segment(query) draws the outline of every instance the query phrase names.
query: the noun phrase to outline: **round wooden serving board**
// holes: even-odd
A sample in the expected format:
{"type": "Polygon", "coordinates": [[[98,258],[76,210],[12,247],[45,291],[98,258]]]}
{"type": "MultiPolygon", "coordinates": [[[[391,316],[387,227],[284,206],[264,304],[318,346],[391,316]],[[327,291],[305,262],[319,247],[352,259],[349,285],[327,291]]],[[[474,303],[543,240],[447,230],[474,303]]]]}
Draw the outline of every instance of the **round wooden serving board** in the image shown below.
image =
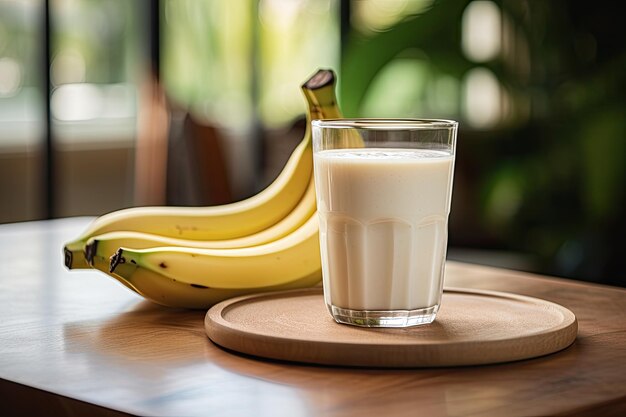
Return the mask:
{"type": "Polygon", "coordinates": [[[424,367],[490,364],[532,358],[563,350],[575,341],[577,331],[577,319],[571,311],[557,304],[535,298],[500,292],[459,289],[445,289],[441,307],[435,321],[431,324],[401,329],[364,328],[335,323],[327,310],[321,288],[308,289],[251,295],[230,299],[213,306],[207,313],[205,320],[205,330],[211,340],[222,347],[243,353],[271,359],[329,365],[379,367],[424,367]]]}

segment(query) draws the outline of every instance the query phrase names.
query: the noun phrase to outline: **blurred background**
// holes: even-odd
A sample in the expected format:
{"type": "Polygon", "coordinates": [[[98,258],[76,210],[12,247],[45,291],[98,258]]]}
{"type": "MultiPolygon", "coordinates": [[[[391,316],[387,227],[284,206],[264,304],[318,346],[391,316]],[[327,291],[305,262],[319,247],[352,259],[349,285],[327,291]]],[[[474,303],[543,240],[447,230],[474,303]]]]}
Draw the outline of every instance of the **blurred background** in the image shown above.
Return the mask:
{"type": "Polygon", "coordinates": [[[299,86],[320,67],[337,71],[339,102],[346,117],[449,117],[460,122],[450,236],[450,258],[626,287],[626,277],[621,260],[626,230],[624,218],[626,163],[626,29],[618,2],[570,0],[154,0],[0,0],[0,223],[100,214],[125,207],[158,204],[181,205],[214,205],[242,199],[259,191],[273,180],[303,135],[305,106],[299,86]]]}

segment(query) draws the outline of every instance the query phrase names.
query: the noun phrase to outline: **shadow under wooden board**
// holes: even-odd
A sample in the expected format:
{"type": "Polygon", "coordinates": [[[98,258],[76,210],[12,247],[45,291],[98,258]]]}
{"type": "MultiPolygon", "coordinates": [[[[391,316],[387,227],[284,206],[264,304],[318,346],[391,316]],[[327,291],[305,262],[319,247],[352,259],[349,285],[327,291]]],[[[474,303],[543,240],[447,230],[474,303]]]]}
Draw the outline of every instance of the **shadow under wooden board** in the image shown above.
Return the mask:
{"type": "Polygon", "coordinates": [[[491,364],[526,359],[550,354],[566,348],[575,341],[578,327],[575,315],[563,306],[540,299],[508,293],[481,290],[451,289],[444,290],[441,308],[435,321],[431,324],[399,329],[368,328],[337,324],[328,313],[321,288],[250,295],[224,301],[210,308],[205,317],[205,329],[208,336],[217,345],[239,352],[265,358],[326,365],[376,367],[434,367],[491,364]]]}

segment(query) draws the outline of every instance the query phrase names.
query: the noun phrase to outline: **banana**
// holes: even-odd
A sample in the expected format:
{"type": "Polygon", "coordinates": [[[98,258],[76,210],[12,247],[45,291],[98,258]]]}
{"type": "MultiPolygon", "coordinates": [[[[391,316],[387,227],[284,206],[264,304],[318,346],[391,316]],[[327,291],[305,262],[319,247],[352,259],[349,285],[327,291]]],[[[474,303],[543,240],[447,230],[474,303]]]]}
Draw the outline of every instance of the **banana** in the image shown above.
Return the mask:
{"type": "Polygon", "coordinates": [[[206,309],[219,302],[232,297],[253,293],[312,287],[321,282],[321,270],[312,274],[282,285],[259,287],[252,289],[223,289],[199,287],[183,283],[171,278],[144,268],[138,268],[131,264],[119,264],[116,268],[116,273],[109,273],[110,262],[103,258],[96,258],[92,266],[117,280],[123,285],[148,300],[161,305],[175,308],[206,309]]]}
{"type": "MultiPolygon", "coordinates": [[[[70,269],[85,268],[90,267],[84,255],[84,247],[90,238],[108,232],[126,230],[182,239],[202,241],[213,240],[225,240],[243,238],[267,229],[278,223],[292,212],[303,196],[312,176],[312,152],[310,123],[308,123],[305,135],[290,157],[280,174],[270,185],[259,193],[247,199],[226,205],[205,207],[171,207],[167,206],[147,207],[137,207],[119,210],[100,216],[76,239],[66,244],[64,249],[66,266],[70,269]]],[[[320,70],[301,86],[308,105],[307,120],[342,117],[336,102],[335,93],[336,78],[332,70],[320,70]]]]}
{"type": "Polygon", "coordinates": [[[252,247],[229,249],[205,249],[178,247],[138,249],[120,248],[111,258],[111,267],[109,272],[114,273],[131,282],[135,271],[146,270],[168,277],[180,283],[200,288],[223,289],[240,289],[255,290],[259,288],[284,285],[321,272],[321,267],[317,212],[308,221],[295,231],[280,239],[263,245],[252,247]],[[120,265],[132,265],[133,268],[118,269],[120,265]]]}
{"type": "Polygon", "coordinates": [[[228,240],[214,241],[197,241],[167,237],[148,233],[129,231],[118,231],[110,232],[90,238],[85,246],[84,252],[89,264],[93,263],[94,256],[107,260],[119,247],[127,247],[135,249],[141,249],[153,247],[190,247],[206,249],[218,249],[249,247],[264,244],[282,238],[295,230],[307,221],[316,211],[314,179],[312,176],[305,194],[294,210],[278,223],[260,232],[247,236],[228,240]]]}

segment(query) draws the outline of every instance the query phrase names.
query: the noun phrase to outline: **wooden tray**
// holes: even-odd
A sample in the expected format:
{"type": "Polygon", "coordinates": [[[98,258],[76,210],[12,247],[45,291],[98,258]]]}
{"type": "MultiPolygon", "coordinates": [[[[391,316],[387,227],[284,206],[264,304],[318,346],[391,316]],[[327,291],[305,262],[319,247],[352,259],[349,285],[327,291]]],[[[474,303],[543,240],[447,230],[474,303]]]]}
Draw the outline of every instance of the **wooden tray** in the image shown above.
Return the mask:
{"type": "Polygon", "coordinates": [[[271,359],[329,365],[378,367],[428,367],[491,364],[533,358],[562,350],[574,342],[577,332],[577,319],[571,311],[557,304],[534,298],[507,293],[461,289],[446,289],[443,295],[442,306],[435,321],[431,324],[401,329],[386,329],[366,328],[337,324],[326,309],[321,288],[250,295],[224,301],[212,307],[205,316],[205,330],[211,340],[222,347],[243,353],[271,359]]]}

